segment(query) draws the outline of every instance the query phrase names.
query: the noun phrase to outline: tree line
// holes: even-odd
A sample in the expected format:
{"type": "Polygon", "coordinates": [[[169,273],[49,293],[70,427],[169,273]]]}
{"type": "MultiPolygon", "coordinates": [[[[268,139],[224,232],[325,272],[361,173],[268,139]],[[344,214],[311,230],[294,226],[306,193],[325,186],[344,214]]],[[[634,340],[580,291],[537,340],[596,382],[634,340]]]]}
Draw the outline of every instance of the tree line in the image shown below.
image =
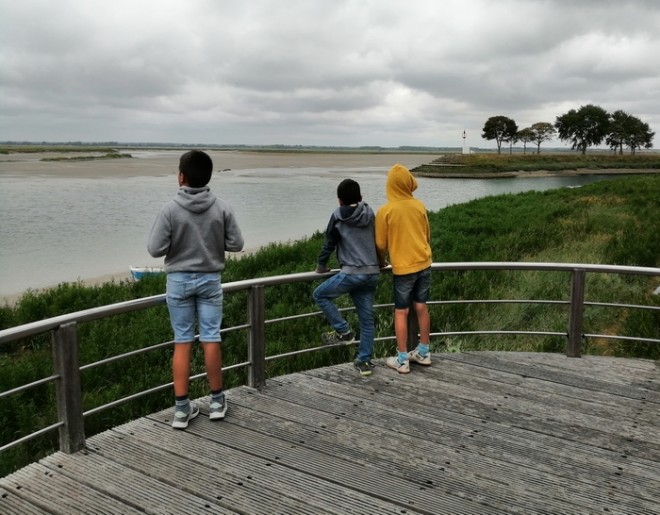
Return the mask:
{"type": "Polygon", "coordinates": [[[556,134],[560,140],[570,142],[571,148],[585,154],[588,147],[601,144],[604,140],[613,151],[623,154],[624,145],[633,154],[640,148],[652,148],[655,132],[651,131],[650,126],[637,117],[619,109],[611,114],[601,107],[589,104],[576,109],[572,109],[557,118],[554,124],[543,122],[534,123],[529,127],[520,129],[513,119],[500,115],[491,117],[484,123],[482,138],[489,140],[495,140],[499,155],[503,143],[509,143],[510,151],[515,143],[522,142],[525,154],[528,143],[535,143],[539,154],[542,142],[552,139],[556,134]]]}

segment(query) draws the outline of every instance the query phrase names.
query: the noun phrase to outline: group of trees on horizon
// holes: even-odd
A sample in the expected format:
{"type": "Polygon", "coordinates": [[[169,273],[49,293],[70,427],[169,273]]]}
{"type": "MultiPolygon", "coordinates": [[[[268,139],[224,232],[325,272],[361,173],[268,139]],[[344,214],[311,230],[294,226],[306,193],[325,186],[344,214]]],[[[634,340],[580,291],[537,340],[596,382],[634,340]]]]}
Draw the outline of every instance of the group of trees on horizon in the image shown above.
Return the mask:
{"type": "Polygon", "coordinates": [[[527,143],[536,143],[538,154],[542,142],[552,139],[556,134],[560,140],[571,142],[571,148],[585,154],[588,147],[598,145],[604,141],[613,151],[623,154],[623,146],[629,148],[632,155],[640,148],[652,149],[655,132],[651,131],[650,126],[638,118],[620,109],[610,114],[601,107],[589,104],[576,109],[572,109],[557,118],[554,124],[543,122],[534,123],[529,127],[520,130],[514,119],[501,115],[491,117],[484,123],[482,138],[495,141],[499,155],[503,142],[510,143],[510,152],[515,143],[522,142],[525,154],[527,143]]]}

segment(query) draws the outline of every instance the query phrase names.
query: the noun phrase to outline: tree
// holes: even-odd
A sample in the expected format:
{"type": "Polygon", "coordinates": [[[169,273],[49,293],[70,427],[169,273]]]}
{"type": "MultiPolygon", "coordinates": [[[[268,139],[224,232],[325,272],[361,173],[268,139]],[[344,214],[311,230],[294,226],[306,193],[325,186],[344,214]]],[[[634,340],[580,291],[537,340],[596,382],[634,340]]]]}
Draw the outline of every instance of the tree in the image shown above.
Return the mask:
{"type": "Polygon", "coordinates": [[[648,149],[653,147],[653,139],[655,135],[655,132],[651,131],[648,123],[643,122],[639,119],[635,118],[631,132],[629,133],[624,141],[627,146],[631,149],[631,154],[635,154],[637,148],[644,148],[648,149]]]}
{"type": "Polygon", "coordinates": [[[584,155],[589,146],[600,144],[607,135],[609,130],[609,123],[610,117],[606,110],[598,106],[590,104],[585,106],[581,106],[578,110],[572,109],[565,114],[556,118],[555,126],[560,139],[564,141],[571,141],[572,145],[572,149],[580,151],[584,155]]]}
{"type": "Polygon", "coordinates": [[[618,154],[623,154],[624,139],[628,129],[627,128],[630,122],[631,115],[621,110],[618,110],[611,114],[609,133],[606,138],[606,142],[611,149],[616,151],[618,149],[618,154]]]}
{"type": "Polygon", "coordinates": [[[516,125],[515,121],[507,117],[499,115],[499,116],[490,117],[486,122],[483,128],[482,138],[489,140],[496,140],[499,155],[501,152],[501,146],[503,141],[513,141],[518,130],[518,126],[516,125]]]}
{"type": "Polygon", "coordinates": [[[550,140],[553,138],[556,132],[555,129],[551,123],[543,122],[538,122],[533,124],[530,128],[534,135],[532,141],[536,142],[537,146],[537,154],[540,154],[540,146],[542,142],[550,140]]]}
{"type": "Polygon", "coordinates": [[[527,143],[535,141],[536,136],[532,128],[528,127],[521,130],[517,133],[517,140],[523,142],[523,149],[525,155],[526,153],[526,147],[527,143]]]}
{"type": "Polygon", "coordinates": [[[625,145],[631,150],[631,154],[635,154],[636,149],[641,148],[651,148],[653,138],[655,133],[651,131],[649,125],[643,122],[638,118],[621,110],[617,110],[612,114],[610,124],[609,133],[606,138],[606,142],[614,151],[618,150],[618,154],[623,154],[623,146],[625,145]]]}

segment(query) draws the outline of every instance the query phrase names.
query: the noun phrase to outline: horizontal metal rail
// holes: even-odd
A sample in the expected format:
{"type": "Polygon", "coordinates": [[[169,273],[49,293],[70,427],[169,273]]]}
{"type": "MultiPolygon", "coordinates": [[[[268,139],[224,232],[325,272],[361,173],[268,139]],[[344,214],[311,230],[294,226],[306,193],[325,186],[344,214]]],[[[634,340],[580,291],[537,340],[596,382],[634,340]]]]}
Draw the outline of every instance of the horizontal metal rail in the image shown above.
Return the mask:
{"type": "MultiPolygon", "coordinates": [[[[56,374],[0,393],[0,399],[54,382],[57,392],[59,421],[0,447],[0,452],[31,440],[56,429],[60,431],[60,448],[66,452],[73,452],[84,447],[83,418],[171,387],[171,382],[124,397],[86,411],[82,411],[82,394],[80,386],[80,372],[169,346],[172,342],[163,342],[80,366],[77,362],[77,324],[165,305],[165,294],[148,297],[85,310],[31,323],[0,331],[0,345],[49,332],[53,335],[54,361],[57,365],[56,374]]],[[[649,343],[660,343],[658,339],[626,335],[584,334],[582,330],[582,313],[585,307],[600,307],[651,310],[660,310],[657,306],[592,302],[583,300],[586,273],[597,273],[660,276],[660,268],[564,263],[459,262],[455,263],[434,263],[430,269],[435,272],[488,270],[497,271],[522,271],[563,272],[571,275],[570,300],[518,299],[486,299],[432,300],[429,305],[476,304],[539,304],[569,306],[569,318],[567,331],[474,330],[434,332],[431,336],[518,335],[567,337],[567,356],[580,356],[582,341],[586,338],[616,339],[649,343]]],[[[264,288],[302,282],[309,282],[330,277],[336,270],[323,274],[308,272],[251,279],[223,284],[223,291],[228,294],[241,291],[248,291],[248,323],[222,329],[222,333],[245,330],[249,333],[249,355],[247,360],[224,367],[225,371],[244,368],[249,370],[248,385],[259,388],[265,381],[265,363],[271,361],[348,344],[324,345],[266,356],[264,326],[321,315],[320,311],[270,319],[265,318],[264,288]]],[[[374,339],[379,342],[393,340],[395,336],[384,336],[374,339]]],[[[390,303],[374,305],[376,309],[394,306],[390,303]]],[[[191,380],[203,378],[206,373],[191,376],[191,380]]],[[[385,267],[382,272],[391,274],[391,267],[385,267]]],[[[350,311],[355,308],[340,308],[340,311],[350,311]]]]}

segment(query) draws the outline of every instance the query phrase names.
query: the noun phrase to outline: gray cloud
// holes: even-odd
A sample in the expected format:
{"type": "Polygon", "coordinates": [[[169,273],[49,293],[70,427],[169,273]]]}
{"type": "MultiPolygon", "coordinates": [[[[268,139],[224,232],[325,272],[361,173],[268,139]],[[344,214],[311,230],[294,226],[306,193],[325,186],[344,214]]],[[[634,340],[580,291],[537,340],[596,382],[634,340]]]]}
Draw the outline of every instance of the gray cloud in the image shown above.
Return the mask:
{"type": "Polygon", "coordinates": [[[467,129],[472,146],[490,145],[479,137],[486,118],[500,114],[514,118],[521,127],[540,121],[551,121],[568,110],[590,102],[610,110],[623,109],[645,120],[659,134],[660,53],[660,4],[653,1],[475,0],[349,0],[329,2],[318,0],[187,1],[89,2],[78,0],[13,2],[0,0],[0,140],[153,141],[195,143],[460,146],[462,129],[467,129]]]}

